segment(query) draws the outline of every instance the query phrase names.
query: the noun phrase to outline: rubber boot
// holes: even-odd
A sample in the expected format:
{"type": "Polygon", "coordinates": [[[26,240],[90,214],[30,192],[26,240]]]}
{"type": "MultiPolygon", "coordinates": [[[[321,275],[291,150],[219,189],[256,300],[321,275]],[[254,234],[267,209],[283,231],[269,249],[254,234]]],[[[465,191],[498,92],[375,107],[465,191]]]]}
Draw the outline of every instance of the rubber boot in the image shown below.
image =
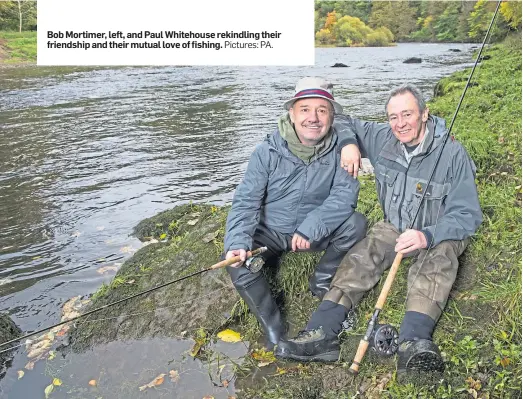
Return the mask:
{"type": "Polygon", "coordinates": [[[329,291],[330,285],[339,265],[347,252],[338,252],[333,245],[329,245],[325,251],[309,281],[310,291],[320,299],[329,291]]]}
{"type": "Polygon", "coordinates": [[[243,266],[238,268],[226,267],[227,270],[231,276],[232,281],[238,292],[258,321],[264,333],[266,340],[266,346],[268,350],[273,350],[274,347],[282,337],[286,331],[281,315],[280,311],[271,293],[270,287],[264,277],[260,272],[252,273],[243,266]]]}

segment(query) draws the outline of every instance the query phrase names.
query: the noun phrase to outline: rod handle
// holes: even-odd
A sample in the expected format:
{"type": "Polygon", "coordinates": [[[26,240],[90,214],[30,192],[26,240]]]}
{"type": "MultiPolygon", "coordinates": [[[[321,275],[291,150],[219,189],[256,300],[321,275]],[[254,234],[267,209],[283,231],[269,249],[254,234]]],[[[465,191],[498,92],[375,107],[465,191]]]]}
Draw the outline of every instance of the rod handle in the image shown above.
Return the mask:
{"type": "Polygon", "coordinates": [[[391,267],[385,282],[378,299],[375,308],[381,310],[382,310],[396,275],[403,257],[403,253],[397,253],[397,254],[391,267]]]}
{"type": "MultiPolygon", "coordinates": [[[[241,260],[240,256],[236,256],[229,259],[224,260],[213,265],[209,267],[209,270],[212,270],[220,268],[231,265],[237,262],[241,261],[241,260]]],[[[247,259],[267,251],[267,247],[261,247],[251,251],[247,251],[247,255],[246,259],[247,259]]]]}
{"type": "Polygon", "coordinates": [[[370,342],[364,339],[361,339],[355,356],[351,366],[350,367],[349,372],[356,375],[359,371],[359,367],[367,350],[370,342]]]}

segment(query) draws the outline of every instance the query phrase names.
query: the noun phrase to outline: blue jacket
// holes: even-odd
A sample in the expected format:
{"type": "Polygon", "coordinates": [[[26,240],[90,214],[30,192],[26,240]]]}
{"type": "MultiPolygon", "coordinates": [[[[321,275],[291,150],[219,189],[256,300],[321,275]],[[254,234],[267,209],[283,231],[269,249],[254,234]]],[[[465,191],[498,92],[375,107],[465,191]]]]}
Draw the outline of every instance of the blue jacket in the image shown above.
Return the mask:
{"type": "Polygon", "coordinates": [[[351,216],[356,207],[360,183],[340,167],[340,149],[338,145],[338,137],[334,131],[328,147],[307,164],[290,152],[285,141],[277,131],[265,139],[262,143],[257,146],[250,159],[244,178],[235,191],[232,206],[227,219],[224,247],[225,251],[237,249],[252,249],[252,240],[257,224],[262,223],[269,228],[284,234],[292,234],[296,232],[311,242],[319,241],[329,236],[346,220],[351,216]]]}

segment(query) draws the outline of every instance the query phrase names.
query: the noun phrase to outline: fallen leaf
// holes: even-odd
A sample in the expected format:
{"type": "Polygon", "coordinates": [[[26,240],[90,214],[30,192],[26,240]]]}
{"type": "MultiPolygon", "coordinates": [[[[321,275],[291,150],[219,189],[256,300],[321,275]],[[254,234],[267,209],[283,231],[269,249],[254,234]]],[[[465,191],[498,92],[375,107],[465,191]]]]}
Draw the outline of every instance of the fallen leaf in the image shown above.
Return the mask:
{"type": "Polygon", "coordinates": [[[500,364],[504,367],[507,367],[510,363],[511,362],[510,358],[506,357],[505,357],[500,360],[500,364]]]}
{"type": "Polygon", "coordinates": [[[51,384],[47,386],[44,391],[45,397],[46,399],[50,397],[49,396],[54,389],[54,385],[52,384],[51,384]]]}
{"type": "Polygon", "coordinates": [[[222,381],[222,383],[223,387],[228,388],[229,384],[229,380],[225,379],[222,381]]]}
{"type": "Polygon", "coordinates": [[[49,354],[48,358],[49,360],[53,360],[56,356],[56,355],[55,351],[50,351],[49,354]]]}
{"type": "Polygon", "coordinates": [[[228,396],[228,399],[236,399],[236,397],[234,396],[228,396]]]}
{"type": "Polygon", "coordinates": [[[218,333],[217,336],[220,339],[225,342],[240,342],[241,340],[241,334],[230,329],[226,329],[218,333]]]}
{"type": "Polygon", "coordinates": [[[277,367],[277,371],[276,369],[278,375],[282,375],[287,373],[287,370],[279,367],[277,367]]]}
{"type": "Polygon", "coordinates": [[[171,381],[175,383],[179,381],[180,377],[178,371],[174,370],[170,370],[169,373],[169,374],[171,381]]]}
{"type": "Polygon", "coordinates": [[[63,326],[61,330],[56,333],[57,336],[60,337],[64,336],[68,331],[70,327],[66,325],[64,326],[63,326]]]}
{"type": "Polygon", "coordinates": [[[167,236],[167,234],[166,233],[162,233],[159,237],[160,240],[162,240],[166,238],[167,236]]]}
{"type": "Polygon", "coordinates": [[[217,237],[218,233],[218,231],[216,231],[214,232],[208,233],[208,234],[204,236],[202,240],[206,243],[208,243],[215,239],[217,237]]]}
{"type": "Polygon", "coordinates": [[[122,253],[130,253],[135,251],[135,249],[134,249],[130,246],[125,246],[120,249],[121,254],[122,253]]]}
{"type": "Polygon", "coordinates": [[[201,340],[197,339],[195,343],[191,349],[190,353],[189,353],[191,357],[196,357],[204,344],[205,344],[205,340],[201,340]]]}
{"type": "Polygon", "coordinates": [[[273,352],[271,351],[266,351],[263,349],[259,349],[252,352],[251,356],[252,358],[262,363],[272,363],[276,361],[276,359],[273,352]]]}
{"type": "Polygon", "coordinates": [[[202,398],[204,399],[214,399],[214,396],[206,396],[204,397],[202,398]]]}
{"type": "Polygon", "coordinates": [[[198,219],[193,219],[195,220],[191,220],[187,222],[188,225],[193,226],[200,220],[198,219]]]}
{"type": "Polygon", "coordinates": [[[150,388],[163,384],[164,380],[164,376],[167,374],[162,373],[155,378],[149,383],[145,385],[139,387],[139,390],[142,391],[148,388],[150,388]]]}
{"type": "Polygon", "coordinates": [[[32,361],[31,361],[27,363],[24,368],[28,370],[33,370],[34,366],[35,363],[32,361]]]}
{"type": "Polygon", "coordinates": [[[96,270],[99,274],[103,274],[109,271],[118,271],[118,267],[114,266],[105,266],[100,268],[96,270]]]}
{"type": "Polygon", "coordinates": [[[90,380],[88,383],[90,386],[95,387],[97,386],[97,381],[94,379],[90,380]]]}
{"type": "Polygon", "coordinates": [[[54,378],[53,381],[53,385],[57,386],[61,386],[62,385],[62,381],[60,379],[56,378],[54,378]]]}
{"type": "Polygon", "coordinates": [[[272,363],[270,362],[260,362],[259,364],[258,362],[258,367],[264,367],[272,363]]]}
{"type": "Polygon", "coordinates": [[[18,379],[21,379],[24,375],[25,374],[24,371],[20,370],[16,373],[18,374],[18,379]]]}

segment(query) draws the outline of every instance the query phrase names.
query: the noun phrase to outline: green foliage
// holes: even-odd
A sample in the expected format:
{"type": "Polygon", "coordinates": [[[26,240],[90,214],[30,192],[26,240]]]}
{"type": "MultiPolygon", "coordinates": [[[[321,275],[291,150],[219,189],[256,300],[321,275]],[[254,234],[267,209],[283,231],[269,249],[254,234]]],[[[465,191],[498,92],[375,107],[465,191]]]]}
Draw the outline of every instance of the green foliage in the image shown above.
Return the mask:
{"type": "Polygon", "coordinates": [[[357,45],[362,44],[367,35],[373,31],[368,27],[360,20],[357,18],[348,16],[344,16],[338,20],[334,25],[332,31],[336,38],[336,42],[338,46],[349,46],[353,44],[357,45]]]}
{"type": "MultiPolygon", "coordinates": [[[[374,33],[381,28],[386,28],[393,34],[393,39],[387,37],[387,45],[394,41],[449,42],[466,42],[482,40],[492,17],[497,2],[483,0],[471,1],[324,1],[317,0],[315,4],[315,33],[323,29],[328,29],[330,33],[329,40],[326,39],[327,31],[316,37],[319,45],[330,45],[335,44],[340,46],[383,45],[383,35],[374,33]],[[338,38],[336,33],[331,30],[335,22],[347,16],[357,18],[367,26],[375,30],[362,37],[353,38],[345,32],[345,37],[338,38]],[[329,14],[331,19],[329,24],[329,14]]],[[[491,42],[501,41],[511,29],[521,31],[521,1],[507,1],[502,3],[500,11],[502,15],[495,23],[491,42]]]]}
{"type": "Polygon", "coordinates": [[[36,26],[37,10],[37,2],[35,1],[16,1],[0,1],[0,30],[20,31],[20,12],[22,14],[21,21],[22,25],[21,30],[30,30],[36,26]]]}
{"type": "Polygon", "coordinates": [[[522,18],[522,3],[519,1],[506,1],[501,4],[500,8],[500,12],[503,16],[511,28],[521,30],[522,18]]]}

